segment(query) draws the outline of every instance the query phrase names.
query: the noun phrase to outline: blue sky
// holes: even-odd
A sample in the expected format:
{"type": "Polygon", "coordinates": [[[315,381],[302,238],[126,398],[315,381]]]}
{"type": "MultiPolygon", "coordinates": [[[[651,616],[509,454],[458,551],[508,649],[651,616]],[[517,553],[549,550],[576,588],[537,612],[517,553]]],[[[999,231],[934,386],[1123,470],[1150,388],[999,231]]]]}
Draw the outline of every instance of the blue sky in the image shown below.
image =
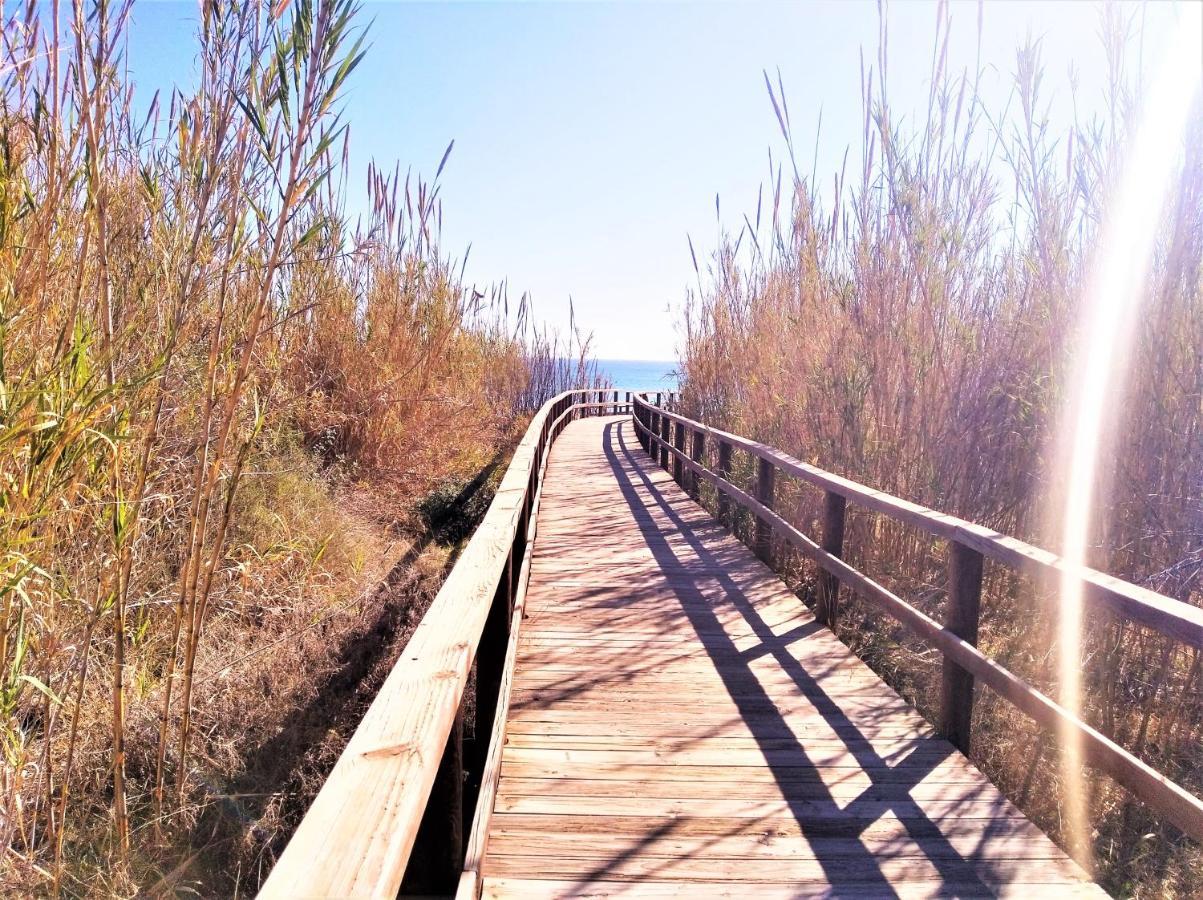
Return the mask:
{"type": "MultiPolygon", "coordinates": [[[[450,140],[456,143],[442,180],[444,249],[459,258],[471,244],[467,278],[483,286],[506,279],[512,301],[530,291],[537,316],[563,328],[571,295],[580,325],[592,332],[598,357],[665,360],[675,356],[677,311],[694,279],[686,234],[702,254],[716,243],[715,194],[722,196],[722,220],[734,229],[745,211],[754,211],[758,186],[767,174],[767,149],[781,144],[761,72],[782,70],[798,144],[811,153],[817,139],[817,170],[828,184],[847,147],[859,144],[861,50],[872,64],[879,39],[877,5],[851,2],[723,4],[477,4],[365,3],[363,17],[374,19],[369,56],[353,76],[345,107],[352,134],[352,203],[359,202],[369,159],[432,176],[450,140]]],[[[1054,119],[1069,115],[1068,71],[1075,66],[1087,102],[1104,75],[1097,4],[988,1],[984,7],[986,91],[1001,103],[1010,88],[1015,48],[1028,33],[1042,39],[1054,119]]],[[[141,1],[135,6],[128,61],[139,95],[192,80],[196,4],[141,1]]],[[[889,6],[889,90],[897,109],[919,111],[926,103],[936,9],[933,3],[910,0],[889,6]]],[[[953,66],[972,65],[977,48],[977,3],[953,3],[953,66]]],[[[1173,19],[1168,3],[1146,8],[1146,41],[1154,43],[1173,19]]]]}

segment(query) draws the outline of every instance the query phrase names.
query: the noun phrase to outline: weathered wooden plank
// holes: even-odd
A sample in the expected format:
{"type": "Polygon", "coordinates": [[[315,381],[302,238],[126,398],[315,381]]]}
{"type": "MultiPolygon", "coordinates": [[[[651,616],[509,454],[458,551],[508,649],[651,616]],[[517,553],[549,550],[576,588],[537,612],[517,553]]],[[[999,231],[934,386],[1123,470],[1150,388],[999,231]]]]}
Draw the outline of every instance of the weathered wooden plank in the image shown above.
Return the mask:
{"type": "Polygon", "coordinates": [[[488,874],[497,876],[557,879],[660,880],[734,881],[748,883],[790,881],[797,885],[876,886],[879,896],[889,896],[890,885],[919,881],[937,884],[976,885],[983,893],[994,886],[1020,881],[1039,883],[1082,880],[1081,870],[1069,859],[1029,859],[985,858],[973,860],[971,864],[960,858],[947,865],[939,856],[920,854],[906,857],[883,854],[871,857],[871,864],[865,864],[863,847],[859,855],[820,860],[806,857],[736,859],[701,855],[690,857],[663,857],[639,852],[615,855],[611,858],[489,855],[488,874]]]}
{"type": "Polygon", "coordinates": [[[628,837],[646,842],[670,835],[676,837],[701,836],[713,839],[719,837],[744,837],[756,841],[778,837],[813,839],[824,837],[853,836],[875,841],[903,840],[908,836],[934,836],[942,834],[958,840],[977,838],[980,853],[983,831],[1001,836],[1024,835],[1038,839],[1044,833],[1018,812],[985,818],[967,815],[925,823],[901,819],[891,811],[868,824],[856,824],[854,832],[838,823],[828,829],[820,822],[802,822],[794,815],[734,818],[713,816],[633,816],[529,814],[497,813],[493,818],[496,833],[601,835],[628,837]]]}
{"type": "Polygon", "coordinates": [[[823,766],[798,762],[792,765],[733,768],[726,766],[686,765],[669,761],[656,764],[643,764],[550,760],[522,761],[506,758],[502,766],[502,777],[526,778],[608,780],[704,781],[713,783],[776,784],[783,794],[791,783],[821,781],[827,784],[857,783],[865,787],[894,782],[915,784],[924,779],[949,780],[969,779],[981,784],[980,772],[954,757],[935,764],[906,759],[895,765],[888,765],[883,762],[860,764],[851,761],[845,766],[823,766]]]}
{"type": "MultiPolygon", "coordinates": [[[[635,882],[626,882],[606,879],[572,880],[505,878],[489,878],[484,881],[483,897],[492,900],[500,898],[520,897],[532,900],[585,900],[620,897],[629,900],[745,900],[749,897],[748,885],[737,882],[672,881],[651,879],[635,882]]],[[[929,900],[933,898],[995,898],[1029,900],[1033,897],[1050,900],[1073,900],[1084,897],[1098,897],[1098,889],[1092,885],[1036,882],[1026,881],[984,889],[975,885],[952,882],[913,882],[895,885],[893,894],[906,900],[929,900]]],[[[837,887],[807,886],[805,896],[809,898],[880,898],[883,894],[877,886],[859,887],[845,884],[837,887]]],[[[797,900],[801,891],[794,882],[758,882],[753,895],[759,900],[797,900]]]]}
{"type": "Polygon", "coordinates": [[[793,745],[787,749],[710,747],[705,743],[695,746],[663,748],[596,749],[573,747],[507,745],[506,757],[515,762],[557,762],[574,765],[612,764],[617,765],[678,765],[775,767],[801,765],[863,767],[869,762],[865,758],[891,766],[904,759],[934,763],[942,758],[942,751],[935,748],[917,749],[907,746],[892,750],[856,755],[849,752],[844,741],[837,746],[825,745],[808,746],[804,754],[793,745]]]}
{"type": "MultiPolygon", "coordinates": [[[[512,718],[506,732],[511,735],[536,734],[578,736],[600,736],[637,737],[655,740],[698,740],[728,736],[754,736],[753,729],[760,723],[746,721],[741,717],[711,718],[703,721],[692,715],[686,722],[660,723],[639,721],[615,722],[596,716],[567,721],[560,719],[555,712],[548,715],[533,715],[512,718]]],[[[864,737],[929,738],[933,735],[927,727],[889,722],[856,725],[846,724],[831,724],[817,716],[809,719],[795,717],[775,731],[788,734],[800,741],[823,740],[840,740],[846,742],[864,737]]]]}
{"type": "MultiPolygon", "coordinates": [[[[876,783],[859,779],[797,781],[785,786],[774,781],[663,780],[656,778],[632,780],[571,778],[527,778],[507,775],[499,784],[509,796],[553,797],[567,793],[583,798],[608,797],[695,800],[728,799],[735,790],[745,799],[762,800],[779,799],[820,801],[833,798],[844,800],[903,800],[907,798],[964,802],[990,793],[991,787],[965,771],[957,781],[924,780],[916,784],[904,780],[876,783]]],[[[1055,846],[1044,840],[1045,850],[1051,852],[1055,846]]]]}
{"type": "Polygon", "coordinates": [[[798,714],[831,715],[830,706],[837,706],[842,718],[850,718],[854,715],[878,717],[905,712],[905,706],[899,705],[889,706],[902,701],[883,700],[879,704],[876,697],[842,698],[836,703],[829,693],[824,701],[818,705],[805,697],[751,698],[742,699],[713,695],[709,697],[670,697],[647,699],[624,691],[619,697],[603,698],[577,697],[571,693],[563,698],[553,693],[545,698],[522,698],[511,703],[515,711],[547,709],[587,709],[597,711],[599,715],[620,716],[681,712],[704,701],[709,709],[747,717],[758,713],[784,717],[798,714]]]}
{"type": "MultiPolygon", "coordinates": [[[[683,858],[704,856],[715,859],[837,860],[862,855],[867,845],[876,854],[887,854],[895,858],[962,859],[972,856],[980,842],[980,833],[959,833],[944,841],[923,844],[909,839],[906,833],[864,840],[842,836],[767,835],[754,842],[741,835],[677,835],[670,829],[663,835],[616,835],[585,832],[549,834],[540,829],[523,832],[498,829],[492,840],[493,851],[500,856],[551,856],[606,859],[633,853],[653,857],[683,858]]],[[[1065,856],[1042,835],[992,836],[991,848],[999,857],[1012,860],[1062,860],[1065,856]]]]}
{"type": "Polygon", "coordinates": [[[661,756],[670,752],[678,759],[676,752],[693,747],[705,747],[707,751],[750,751],[791,753],[800,764],[812,760],[817,752],[836,753],[852,758],[858,763],[872,754],[915,752],[916,758],[948,757],[948,749],[930,738],[898,738],[892,735],[860,735],[855,738],[850,734],[806,735],[806,746],[800,746],[798,735],[767,736],[759,734],[725,735],[707,735],[702,738],[665,738],[649,735],[527,734],[509,734],[508,745],[512,747],[528,747],[532,750],[649,751],[661,756]]]}

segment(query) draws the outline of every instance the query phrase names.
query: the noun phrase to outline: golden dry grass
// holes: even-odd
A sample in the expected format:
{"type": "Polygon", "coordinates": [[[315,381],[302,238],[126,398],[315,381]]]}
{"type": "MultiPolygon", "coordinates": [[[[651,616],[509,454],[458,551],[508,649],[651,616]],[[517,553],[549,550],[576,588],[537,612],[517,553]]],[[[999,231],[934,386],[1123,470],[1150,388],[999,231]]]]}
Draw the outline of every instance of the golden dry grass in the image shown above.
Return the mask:
{"type": "MultiPolygon", "coordinates": [[[[886,44],[864,79],[863,172],[837,172],[833,195],[790,168],[795,146],[782,85],[768,86],[784,134],[786,166],[766,204],[715,249],[684,312],[683,390],[692,414],[880,489],[1050,547],[1047,498],[1056,491],[1054,430],[1067,388],[1069,341],[1095,248],[1103,206],[1136,116],[1132,24],[1107,8],[1102,31],[1112,73],[1103,119],[1057,131],[1044,120],[1039,47],[1022,46],[1017,53],[1012,110],[985,108],[975,72],[949,73],[937,42],[929,114],[916,125],[900,126],[878,85],[886,44]]],[[[1113,399],[1124,424],[1104,452],[1116,461],[1105,475],[1110,489],[1092,541],[1094,566],[1194,604],[1203,603],[1203,482],[1203,117],[1196,106],[1147,284],[1126,393],[1113,399]]],[[[1085,652],[1086,718],[1197,795],[1203,791],[1203,711],[1199,653],[1122,622],[1092,620],[1085,652]]],[[[1203,882],[1203,852],[1106,780],[1092,776],[1094,844],[1104,884],[1119,895],[1192,896],[1203,882]]],[[[1061,834],[1054,744],[1024,725],[1006,704],[986,697],[975,712],[976,759],[1044,828],[1061,834]]],[[[1024,581],[988,566],[982,640],[989,652],[1036,686],[1056,694],[1052,604],[1024,581]]],[[[914,531],[855,514],[848,523],[851,561],[939,618],[945,585],[944,547],[914,531]]],[[[939,657],[866,608],[853,604],[840,635],[925,710],[938,709],[939,657]]],[[[822,497],[789,484],[779,487],[796,522],[816,524],[822,497]]]]}
{"type": "Polygon", "coordinates": [[[591,376],[586,341],[535,331],[524,300],[514,325],[505,314],[505,295],[468,292],[439,244],[438,186],[372,169],[369,209],[352,219],[341,206],[347,147],[340,98],[365,45],[357,8],[350,0],[201,5],[197,87],[135,105],[123,77],[129,1],[6,5],[0,68],[0,619],[0,847],[0,885],[25,892],[128,896],[196,887],[218,895],[255,887],[334,759],[455,549],[428,536],[417,508],[423,497],[501,461],[529,411],[563,384],[591,376]]]}

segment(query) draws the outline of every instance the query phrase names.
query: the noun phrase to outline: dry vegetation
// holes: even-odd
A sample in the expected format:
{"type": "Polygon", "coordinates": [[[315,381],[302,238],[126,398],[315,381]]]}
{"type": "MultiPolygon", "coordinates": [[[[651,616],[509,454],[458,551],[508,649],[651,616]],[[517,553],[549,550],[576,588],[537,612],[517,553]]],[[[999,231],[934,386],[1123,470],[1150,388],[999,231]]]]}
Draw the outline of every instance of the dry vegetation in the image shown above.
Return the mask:
{"type": "MultiPolygon", "coordinates": [[[[791,167],[795,147],[783,87],[769,84],[787,149],[764,206],[716,250],[684,312],[683,381],[686,407],[697,416],[888,492],[1051,547],[1045,499],[1055,488],[1053,431],[1066,389],[1067,335],[1072,332],[1108,193],[1134,120],[1136,33],[1112,10],[1105,10],[1103,33],[1112,74],[1101,118],[1058,132],[1046,122],[1038,45],[1018,49],[1010,109],[986,108],[978,95],[978,75],[946,70],[947,11],[941,13],[927,120],[900,127],[885,97],[886,43],[863,72],[863,169],[837,173],[831,193],[791,167]]],[[[1123,428],[1114,441],[1109,497],[1093,537],[1093,565],[1190,603],[1203,603],[1203,282],[1203,118],[1196,109],[1149,277],[1127,391],[1111,401],[1122,411],[1123,428]]],[[[1128,624],[1095,619],[1085,649],[1086,719],[1196,794],[1203,793],[1203,708],[1199,653],[1128,624]]],[[[1145,897],[1193,895],[1203,883],[1203,853],[1105,779],[1094,777],[1092,811],[1100,876],[1111,891],[1145,897]]],[[[1010,707],[985,695],[975,715],[975,758],[1046,829],[1059,835],[1058,777],[1052,742],[1024,725],[1010,707]]],[[[1055,693],[1052,604],[1031,586],[988,565],[982,636],[987,650],[1035,685],[1055,693]]],[[[944,595],[944,548],[911,529],[857,516],[849,519],[849,548],[855,564],[939,618],[944,595]]],[[[939,656],[905,637],[891,621],[853,603],[840,635],[926,711],[937,709],[939,656]]],[[[794,485],[792,515],[813,526],[821,512],[821,496],[794,485]]]]}
{"type": "Polygon", "coordinates": [[[363,50],[364,33],[351,0],[306,0],[275,5],[201,2],[195,89],[137,98],[123,76],[129,2],[31,3],[5,5],[0,122],[0,731],[5,759],[0,774],[0,891],[106,896],[197,889],[218,895],[255,887],[327,771],[445,569],[524,418],[550,391],[589,376],[582,347],[530,328],[524,306],[510,326],[502,295],[465,291],[454,262],[440,252],[438,187],[376,169],[370,174],[370,209],[352,220],[342,208],[346,152],[339,98],[363,50]]]}
{"type": "MultiPolygon", "coordinates": [[[[257,886],[445,572],[526,414],[559,387],[591,380],[583,346],[529,328],[525,305],[510,325],[502,296],[465,291],[456,264],[440,250],[438,188],[382,168],[370,173],[371,209],[353,219],[342,208],[346,148],[339,99],[364,44],[349,0],[307,0],[280,7],[202,2],[195,89],[137,101],[122,75],[128,1],[6,6],[0,118],[0,732],[5,756],[0,774],[0,890],[101,896],[185,890],[222,894],[257,886]]],[[[1127,22],[1106,20],[1113,73],[1105,117],[1059,135],[1043,125],[1038,49],[1020,49],[1011,109],[983,108],[974,76],[949,73],[937,52],[929,120],[898,127],[879,87],[885,52],[866,73],[862,171],[837,174],[832,197],[787,163],[765,212],[720,247],[685,315],[684,389],[693,413],[879,488],[1046,544],[1044,497],[1052,487],[1051,432],[1065,392],[1064,359],[1106,197],[1133,117],[1127,22]]],[[[1203,535],[1203,119],[1196,115],[1148,285],[1124,410],[1094,564],[1186,601],[1200,603],[1203,535]]],[[[1087,649],[1088,719],[1196,794],[1203,791],[1201,656],[1120,622],[1095,622],[1087,649]]],[[[1203,854],[1105,780],[1094,779],[1093,816],[1101,875],[1117,894],[1186,896],[1203,881],[1203,854]]],[[[976,759],[1047,830],[1059,831],[1057,774],[1051,744],[987,696],[976,709],[976,759]]],[[[1027,584],[989,567],[982,639],[989,652],[1036,685],[1055,691],[1050,606],[1027,584]]],[[[912,531],[853,516],[848,541],[852,561],[937,616],[943,599],[944,550],[912,531]]],[[[939,660],[871,611],[852,605],[841,634],[922,708],[932,709],[939,660]]],[[[814,521],[820,498],[783,486],[799,522],[814,521]]],[[[795,149],[781,86],[773,89],[790,161],[795,149]]]]}

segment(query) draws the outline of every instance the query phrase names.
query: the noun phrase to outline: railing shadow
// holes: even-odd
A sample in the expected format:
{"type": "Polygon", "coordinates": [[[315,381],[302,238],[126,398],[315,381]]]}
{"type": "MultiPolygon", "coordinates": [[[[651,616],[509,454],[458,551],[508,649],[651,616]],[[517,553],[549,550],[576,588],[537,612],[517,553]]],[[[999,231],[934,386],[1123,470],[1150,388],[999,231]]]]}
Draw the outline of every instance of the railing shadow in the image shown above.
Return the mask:
{"type": "MultiPolygon", "coordinates": [[[[855,839],[842,844],[839,856],[815,855],[826,879],[838,893],[840,887],[882,896],[897,896],[875,853],[861,837],[866,827],[892,811],[948,888],[991,896],[994,892],[981,878],[974,858],[963,857],[908,792],[956,752],[947,742],[933,738],[917,740],[912,751],[892,764],[877,750],[849,716],[788,649],[813,631],[805,626],[779,635],[763,620],[742,587],[682,515],[680,498],[670,498],[651,480],[646,469],[655,464],[629,439],[630,424],[610,422],[603,427],[603,453],[657,566],[664,572],[683,567],[668,537],[700,564],[707,580],[716,581],[760,642],[754,654],[741,649],[700,591],[679,578],[664,579],[663,584],[674,592],[682,610],[764,757],[799,829],[808,842],[836,836],[855,839]],[[771,657],[825,721],[872,783],[848,804],[842,806],[821,779],[810,778],[801,790],[797,770],[817,765],[779,707],[751,667],[753,659],[771,657]],[[668,519],[675,528],[666,530],[652,520],[649,509],[668,519]]],[[[589,880],[603,880],[621,863],[673,830],[667,824],[590,873],[589,880]]]]}

